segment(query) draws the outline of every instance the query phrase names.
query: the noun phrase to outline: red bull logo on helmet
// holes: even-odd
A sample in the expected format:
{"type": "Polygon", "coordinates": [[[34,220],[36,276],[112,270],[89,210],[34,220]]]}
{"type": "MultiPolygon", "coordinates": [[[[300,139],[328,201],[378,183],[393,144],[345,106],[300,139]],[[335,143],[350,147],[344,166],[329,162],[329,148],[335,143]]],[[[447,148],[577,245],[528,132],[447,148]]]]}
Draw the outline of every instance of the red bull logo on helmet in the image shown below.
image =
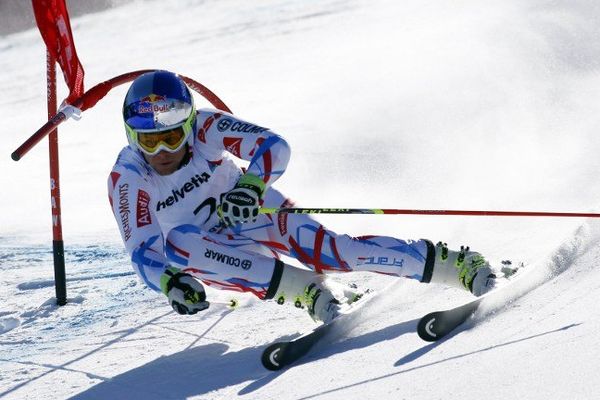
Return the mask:
{"type": "Polygon", "coordinates": [[[169,111],[172,107],[167,103],[167,98],[162,95],[150,94],[150,95],[140,98],[138,105],[138,113],[158,113],[165,112],[169,111]]]}
{"type": "Polygon", "coordinates": [[[151,94],[149,95],[144,97],[140,99],[140,102],[151,102],[166,101],[167,99],[166,97],[162,95],[151,94]]]}

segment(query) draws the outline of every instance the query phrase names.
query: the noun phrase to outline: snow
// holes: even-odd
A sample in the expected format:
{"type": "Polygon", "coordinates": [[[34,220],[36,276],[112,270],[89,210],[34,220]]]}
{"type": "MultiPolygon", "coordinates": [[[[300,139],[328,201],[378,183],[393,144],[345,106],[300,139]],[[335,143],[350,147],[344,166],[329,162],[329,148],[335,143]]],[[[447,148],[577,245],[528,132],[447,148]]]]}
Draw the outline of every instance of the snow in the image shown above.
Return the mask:
{"type": "MultiPolygon", "coordinates": [[[[594,398],[599,390],[600,271],[600,224],[584,219],[415,216],[322,216],[324,223],[337,231],[357,235],[374,233],[447,242],[453,248],[465,243],[496,261],[506,258],[525,262],[529,270],[502,305],[491,305],[449,339],[428,345],[415,334],[418,318],[428,312],[460,304],[470,297],[456,290],[378,275],[354,274],[338,278],[376,289],[391,288],[349,323],[327,338],[294,367],[273,374],[260,365],[261,350],[274,339],[294,336],[313,325],[305,312],[239,295],[241,306],[233,311],[218,303],[197,317],[174,315],[163,296],[144,288],[129,266],[107,200],[105,180],[120,148],[126,143],[119,111],[126,87],[118,88],[76,122],[70,120],[60,127],[61,186],[69,303],[61,308],[54,304],[46,141],[15,164],[8,155],[45,122],[45,48],[36,29],[0,37],[0,117],[4,139],[0,144],[4,194],[0,198],[0,399],[198,398],[293,399],[381,398],[416,399],[594,398]]],[[[194,78],[218,94],[237,114],[283,134],[294,148],[290,169],[276,186],[307,207],[531,210],[595,212],[600,191],[597,128],[599,124],[600,8],[593,0],[567,1],[517,0],[494,2],[324,0],[320,2],[217,0],[175,2],[139,1],[72,20],[78,53],[85,67],[87,88],[121,73],[142,68],[166,68],[194,78]]],[[[231,293],[210,291],[211,300],[226,302],[231,293]]],[[[67,95],[61,81],[59,97],[67,95]]]]}

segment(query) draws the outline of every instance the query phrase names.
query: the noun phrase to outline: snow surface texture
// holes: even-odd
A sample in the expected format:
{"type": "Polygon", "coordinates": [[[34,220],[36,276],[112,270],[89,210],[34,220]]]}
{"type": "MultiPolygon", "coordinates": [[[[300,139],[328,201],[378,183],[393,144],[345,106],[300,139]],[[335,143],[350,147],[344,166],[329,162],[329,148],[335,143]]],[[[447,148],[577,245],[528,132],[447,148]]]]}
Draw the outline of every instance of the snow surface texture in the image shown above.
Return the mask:
{"type": "MultiPolygon", "coordinates": [[[[45,121],[45,49],[36,29],[0,38],[0,117],[4,139],[0,144],[3,192],[0,240],[0,397],[8,399],[177,399],[184,398],[311,399],[482,399],[591,399],[600,391],[600,309],[600,222],[577,219],[367,216],[324,216],[326,226],[355,235],[375,233],[445,241],[453,248],[465,243],[496,261],[506,258],[525,261],[531,269],[500,313],[475,325],[472,321],[447,340],[427,345],[414,333],[419,316],[455,305],[470,298],[458,290],[370,274],[344,275],[338,279],[377,289],[394,285],[387,293],[321,343],[295,367],[274,374],[263,369],[259,361],[262,348],[277,338],[294,336],[313,325],[305,312],[239,295],[242,306],[233,312],[218,304],[199,316],[185,318],[173,313],[162,295],[143,288],[127,262],[107,200],[105,180],[119,149],[126,143],[119,111],[126,87],[118,88],[79,121],[62,124],[60,134],[62,194],[69,302],[65,307],[54,306],[46,145],[40,145],[15,164],[8,155],[45,121]]],[[[77,50],[86,70],[87,87],[130,70],[162,67],[196,78],[217,93],[237,114],[284,134],[294,149],[289,171],[276,185],[304,206],[445,209],[486,209],[560,211],[595,211],[600,197],[598,127],[600,123],[600,7],[596,1],[509,0],[500,2],[395,0],[296,1],[190,0],[174,2],[142,1],[72,20],[77,50]]],[[[211,291],[211,299],[227,300],[231,294],[211,291]]],[[[59,97],[67,95],[61,81],[59,97]]]]}

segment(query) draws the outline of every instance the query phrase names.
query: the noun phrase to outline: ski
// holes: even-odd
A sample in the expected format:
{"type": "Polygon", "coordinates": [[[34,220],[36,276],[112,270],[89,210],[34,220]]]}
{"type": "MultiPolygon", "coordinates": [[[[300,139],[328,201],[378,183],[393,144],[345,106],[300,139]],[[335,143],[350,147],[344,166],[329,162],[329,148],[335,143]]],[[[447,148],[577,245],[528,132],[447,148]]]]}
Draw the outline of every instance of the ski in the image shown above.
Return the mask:
{"type": "Polygon", "coordinates": [[[417,329],[418,334],[423,340],[431,342],[438,341],[455,329],[473,315],[481,303],[482,299],[477,299],[470,302],[451,309],[440,311],[432,312],[421,318],[418,324],[417,329]]]}
{"type": "Polygon", "coordinates": [[[330,332],[334,325],[347,318],[376,296],[374,292],[366,292],[360,299],[348,306],[346,310],[342,311],[340,315],[327,324],[322,324],[310,331],[292,340],[282,341],[276,342],[266,347],[262,354],[261,361],[265,368],[272,371],[276,371],[292,364],[308,353],[314,345],[330,332]]]}
{"type": "MultiPolygon", "coordinates": [[[[429,342],[434,342],[443,338],[471,317],[477,310],[483,301],[489,297],[496,296],[507,286],[503,286],[467,303],[447,310],[431,312],[422,317],[419,322],[417,328],[417,332],[420,338],[429,342]]],[[[518,270],[521,270],[522,264],[515,268],[513,268],[510,261],[502,261],[503,266],[502,271],[506,280],[511,280],[515,277],[518,270]]]]}
{"type": "Polygon", "coordinates": [[[327,324],[321,325],[313,330],[293,340],[277,342],[270,345],[263,351],[261,360],[264,367],[269,370],[274,371],[279,370],[293,363],[308,353],[313,346],[330,330],[335,320],[327,324]]]}

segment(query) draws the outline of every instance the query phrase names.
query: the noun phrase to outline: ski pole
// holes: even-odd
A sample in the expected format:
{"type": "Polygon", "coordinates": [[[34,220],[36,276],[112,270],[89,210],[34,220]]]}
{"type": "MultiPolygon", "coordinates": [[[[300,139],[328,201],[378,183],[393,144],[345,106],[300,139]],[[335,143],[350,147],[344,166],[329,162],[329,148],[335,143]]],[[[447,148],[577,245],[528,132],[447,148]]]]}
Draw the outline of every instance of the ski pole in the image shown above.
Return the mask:
{"type": "Polygon", "coordinates": [[[502,216],[525,217],[569,217],[592,218],[600,218],[600,213],[566,212],[550,212],[528,211],[484,211],[462,210],[428,210],[406,209],[373,209],[351,208],[261,208],[259,213],[266,214],[280,214],[284,213],[289,214],[386,214],[409,215],[443,215],[466,216],[502,216]]]}
{"type": "Polygon", "coordinates": [[[218,300],[214,301],[210,301],[210,304],[215,304],[222,305],[232,310],[237,309],[240,305],[238,300],[234,298],[233,298],[226,301],[220,301],[218,300]]]}

